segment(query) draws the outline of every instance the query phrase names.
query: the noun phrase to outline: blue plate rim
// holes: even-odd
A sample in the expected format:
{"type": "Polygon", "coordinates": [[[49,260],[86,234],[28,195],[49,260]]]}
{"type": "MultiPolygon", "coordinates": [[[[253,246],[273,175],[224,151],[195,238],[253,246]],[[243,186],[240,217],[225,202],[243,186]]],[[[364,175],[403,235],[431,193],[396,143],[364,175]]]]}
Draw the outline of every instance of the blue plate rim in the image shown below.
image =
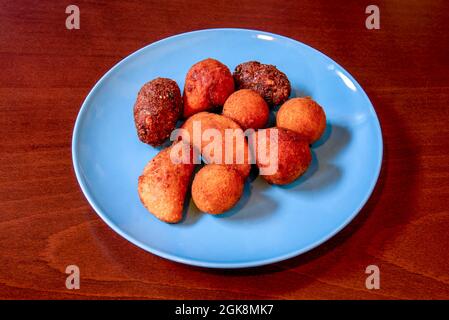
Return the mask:
{"type": "Polygon", "coordinates": [[[133,52],[121,60],[108,70],[97,82],[90,91],[82,104],[76,119],[72,137],[72,161],[76,177],[82,191],[88,202],[94,210],[106,224],[121,236],[130,242],[144,250],[166,259],[184,264],[207,268],[228,269],[232,269],[256,267],[271,264],[289,259],[298,256],[319,246],[327,241],[338,233],[349,224],[362,209],[369,199],[377,183],[381,170],[383,158],[383,139],[381,127],[377,114],[371,101],[362,87],[346,69],[341,66],[330,57],[318,50],[297,40],[284,36],[269,32],[254,29],[234,28],[214,28],[210,29],[203,29],[182,33],[167,37],[147,45],[133,52]],[[359,205],[346,220],[332,231],[320,239],[307,246],[289,253],[271,258],[258,260],[247,262],[214,262],[181,257],[152,248],[122,231],[119,226],[112,222],[96,203],[86,184],[85,179],[81,172],[76,149],[80,128],[80,124],[90,102],[97,90],[108,77],[121,65],[125,63],[130,59],[151,47],[159,45],[167,41],[197,33],[212,32],[217,31],[230,31],[256,34],[269,36],[287,41],[306,48],[313,51],[339,67],[342,71],[355,85],[368,102],[375,121],[375,127],[379,141],[377,147],[380,153],[379,159],[376,165],[375,179],[373,179],[362,200],[359,205]]]}

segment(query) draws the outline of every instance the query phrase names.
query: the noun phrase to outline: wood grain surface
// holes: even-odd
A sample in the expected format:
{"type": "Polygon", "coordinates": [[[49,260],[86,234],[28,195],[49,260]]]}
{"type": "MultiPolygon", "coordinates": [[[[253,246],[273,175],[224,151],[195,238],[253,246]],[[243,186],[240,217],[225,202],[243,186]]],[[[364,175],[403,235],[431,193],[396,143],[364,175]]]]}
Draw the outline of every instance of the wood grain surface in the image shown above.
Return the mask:
{"type": "Polygon", "coordinates": [[[449,299],[449,123],[449,1],[290,1],[286,2],[253,0],[249,1],[46,1],[0,0],[0,298],[75,299],[107,298],[196,299],[268,298],[283,299],[449,299]],[[123,239],[103,223],[86,201],[75,178],[71,157],[71,136],[77,114],[84,99],[97,80],[118,61],[143,46],[168,36],[193,30],[218,27],[237,27],[263,30],[284,35],[308,44],[330,56],[347,69],[361,84],[374,104],[382,126],[385,151],[381,175],[373,195],[356,219],[334,238],[309,253],[277,264],[246,270],[210,270],[177,264],[147,253],[123,239]],[[65,289],[65,267],[71,264],[79,265],[81,272],[81,290],[65,289]],[[381,290],[365,289],[365,267],[371,264],[379,265],[381,273],[381,290]],[[81,14],[81,30],[67,30],[65,8],[70,4],[78,4],[81,14]],[[367,30],[365,9],[371,3],[380,7],[381,30],[367,30]]]}

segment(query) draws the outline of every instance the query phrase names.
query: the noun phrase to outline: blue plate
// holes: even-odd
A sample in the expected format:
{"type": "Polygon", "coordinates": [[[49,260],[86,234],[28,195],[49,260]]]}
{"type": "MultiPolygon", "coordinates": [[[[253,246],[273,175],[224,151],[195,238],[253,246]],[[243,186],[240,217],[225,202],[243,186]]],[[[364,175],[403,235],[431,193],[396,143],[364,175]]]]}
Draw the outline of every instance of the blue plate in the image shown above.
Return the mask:
{"type": "Polygon", "coordinates": [[[382,150],[382,136],[378,119],[371,103],[361,87],[348,72],[328,57],[314,49],[297,41],[278,35],[259,31],[236,29],[212,29],[181,34],[154,43],[128,56],[103,76],[88,95],[80,110],[74,129],[72,147],[74,167],[78,181],[86,197],[99,216],[115,231],[134,244],[156,255],[182,263],[212,268],[237,268],[263,265],[293,257],[314,248],[334,235],[354,218],[368,199],[376,183],[381,168],[382,150]],[[251,60],[275,65],[288,75],[292,85],[292,96],[310,96],[324,107],[328,120],[328,126],[323,138],[313,146],[313,162],[307,173],[297,181],[287,186],[271,186],[259,177],[246,184],[244,195],[235,208],[220,217],[200,213],[190,199],[183,222],[175,225],[167,224],[158,220],[143,207],[137,194],[137,180],[147,162],[160,150],[141,143],[137,137],[133,117],[133,105],[140,87],[146,82],[156,77],[166,77],[176,80],[182,91],[186,73],[192,64],[209,57],[216,58],[233,70],[237,64],[251,60]]]}

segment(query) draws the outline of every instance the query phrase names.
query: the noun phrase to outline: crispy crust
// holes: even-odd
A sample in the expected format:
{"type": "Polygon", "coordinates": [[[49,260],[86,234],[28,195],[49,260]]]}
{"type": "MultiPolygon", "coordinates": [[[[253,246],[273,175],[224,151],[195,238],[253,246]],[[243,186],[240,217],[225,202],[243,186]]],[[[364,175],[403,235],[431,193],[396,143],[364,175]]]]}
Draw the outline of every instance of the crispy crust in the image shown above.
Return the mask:
{"type": "Polygon", "coordinates": [[[195,176],[192,186],[192,198],[197,207],[202,211],[212,214],[220,214],[234,207],[241,197],[243,192],[244,180],[238,172],[229,166],[211,164],[203,167],[195,176]]]}
{"type": "Polygon", "coordinates": [[[170,147],[162,150],[145,167],[142,174],[138,179],[138,193],[141,201],[148,210],[160,220],[170,223],[178,223],[182,218],[183,207],[186,195],[194,168],[193,159],[193,152],[191,147],[179,142],[170,147]],[[170,152],[175,146],[185,148],[185,152],[190,155],[192,161],[187,164],[176,164],[171,161],[170,152]]]}
{"type": "Polygon", "coordinates": [[[155,146],[161,145],[170,135],[182,113],[182,100],[180,90],[176,82],[170,79],[162,78],[157,78],[143,85],[139,92],[134,107],[134,118],[138,136],[142,142],[155,146]]]}
{"type": "Polygon", "coordinates": [[[309,143],[311,144],[315,142],[321,137],[325,130],[326,126],[326,116],[322,107],[312,99],[308,98],[293,98],[284,103],[279,110],[276,117],[277,126],[292,130],[299,133],[308,139],[309,143]]]}
{"type": "Polygon", "coordinates": [[[237,90],[238,89],[252,89],[260,94],[270,106],[279,105],[286,101],[290,95],[291,87],[289,80],[285,74],[272,65],[262,64],[256,61],[250,61],[241,64],[236,67],[233,75],[237,90]]]}
{"type": "Polygon", "coordinates": [[[250,89],[241,89],[230,95],[226,101],[223,108],[223,115],[232,119],[240,125],[244,131],[249,128],[257,129],[264,128],[268,122],[269,114],[269,107],[263,98],[256,92],[250,89]]]}
{"type": "Polygon", "coordinates": [[[269,155],[269,138],[272,130],[278,130],[278,167],[276,173],[269,175],[261,175],[265,180],[271,184],[276,184],[283,185],[291,183],[303,174],[308,168],[312,160],[311,151],[309,146],[307,140],[297,133],[285,128],[272,128],[259,130],[254,136],[256,139],[254,143],[256,152],[256,162],[259,168],[266,167],[273,163],[276,159],[275,155],[269,155]],[[258,135],[266,135],[268,146],[266,155],[266,159],[270,159],[268,162],[259,157],[258,135]]]}
{"type": "MultiPolygon", "coordinates": [[[[202,141],[199,143],[193,139],[193,125],[195,121],[199,121],[201,124],[201,131],[203,132],[207,129],[217,129],[220,133],[222,137],[222,150],[225,150],[225,129],[232,129],[241,130],[241,135],[244,136],[240,126],[232,120],[224,116],[206,112],[201,112],[192,116],[183,124],[182,128],[188,131],[191,140],[190,143],[198,150],[203,150],[211,141],[202,141]]],[[[246,140],[243,136],[244,142],[244,163],[240,164],[236,164],[236,156],[235,137],[234,140],[234,149],[233,147],[234,154],[233,158],[234,160],[234,164],[229,164],[229,166],[233,167],[239,171],[244,178],[248,177],[251,168],[250,155],[248,151],[248,145],[246,140]]],[[[205,158],[206,162],[211,163],[211,159],[207,157],[207,155],[203,154],[203,158],[205,158]]],[[[218,164],[224,164],[225,155],[222,151],[222,161],[218,164]]]]}
{"type": "Polygon", "coordinates": [[[214,59],[208,58],[197,63],[192,66],[186,75],[183,98],[184,102],[184,117],[186,118],[198,112],[209,110],[217,106],[222,106],[228,97],[234,90],[234,81],[231,73],[227,66],[214,59]]]}

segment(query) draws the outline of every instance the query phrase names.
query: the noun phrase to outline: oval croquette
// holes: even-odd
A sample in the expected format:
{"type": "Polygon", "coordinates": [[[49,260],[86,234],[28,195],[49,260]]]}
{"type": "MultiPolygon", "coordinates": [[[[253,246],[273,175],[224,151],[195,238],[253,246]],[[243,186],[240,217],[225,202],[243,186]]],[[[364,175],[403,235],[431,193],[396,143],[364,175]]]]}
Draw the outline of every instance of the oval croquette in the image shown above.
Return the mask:
{"type": "Polygon", "coordinates": [[[260,170],[260,174],[265,180],[271,184],[276,184],[283,185],[291,183],[303,174],[308,168],[312,159],[311,151],[307,140],[299,134],[293,131],[287,129],[274,127],[276,128],[272,128],[259,130],[251,137],[255,152],[256,162],[260,170]],[[270,142],[270,136],[277,132],[277,151],[270,142]]]}
{"type": "Polygon", "coordinates": [[[226,66],[217,60],[208,58],[193,65],[189,70],[186,76],[185,82],[183,99],[184,101],[184,117],[186,118],[193,114],[211,109],[217,106],[223,106],[223,105],[228,97],[234,90],[234,81],[231,73],[227,66],[226,66]]]}
{"type": "Polygon", "coordinates": [[[251,61],[240,64],[236,67],[233,75],[237,89],[252,89],[260,94],[270,106],[280,105],[287,100],[291,92],[291,87],[290,82],[285,74],[272,65],[262,64],[257,61],[251,61]]]}
{"type": "Polygon", "coordinates": [[[244,178],[248,177],[251,167],[251,160],[247,142],[244,135],[243,131],[237,123],[230,119],[224,116],[206,112],[200,112],[188,118],[181,128],[186,130],[190,139],[190,142],[201,154],[206,163],[225,164],[235,168],[239,171],[244,178]],[[220,157],[215,155],[213,149],[211,153],[205,152],[209,145],[214,139],[202,139],[206,130],[215,128],[221,137],[221,148],[222,156],[220,157]],[[226,156],[225,152],[226,148],[226,129],[232,129],[235,135],[232,140],[232,149],[233,153],[230,158],[232,162],[226,161],[226,156]],[[194,138],[195,130],[193,130],[197,127],[201,129],[199,141],[194,138]],[[239,162],[237,149],[240,145],[239,152],[242,161],[239,162]],[[213,159],[214,156],[219,159],[213,159]],[[242,143],[237,143],[238,140],[242,143]]]}
{"type": "Polygon", "coordinates": [[[182,113],[182,100],[180,90],[175,81],[165,78],[157,78],[143,85],[139,92],[134,107],[134,118],[138,136],[142,142],[155,146],[161,145],[170,135],[182,113]]]}

